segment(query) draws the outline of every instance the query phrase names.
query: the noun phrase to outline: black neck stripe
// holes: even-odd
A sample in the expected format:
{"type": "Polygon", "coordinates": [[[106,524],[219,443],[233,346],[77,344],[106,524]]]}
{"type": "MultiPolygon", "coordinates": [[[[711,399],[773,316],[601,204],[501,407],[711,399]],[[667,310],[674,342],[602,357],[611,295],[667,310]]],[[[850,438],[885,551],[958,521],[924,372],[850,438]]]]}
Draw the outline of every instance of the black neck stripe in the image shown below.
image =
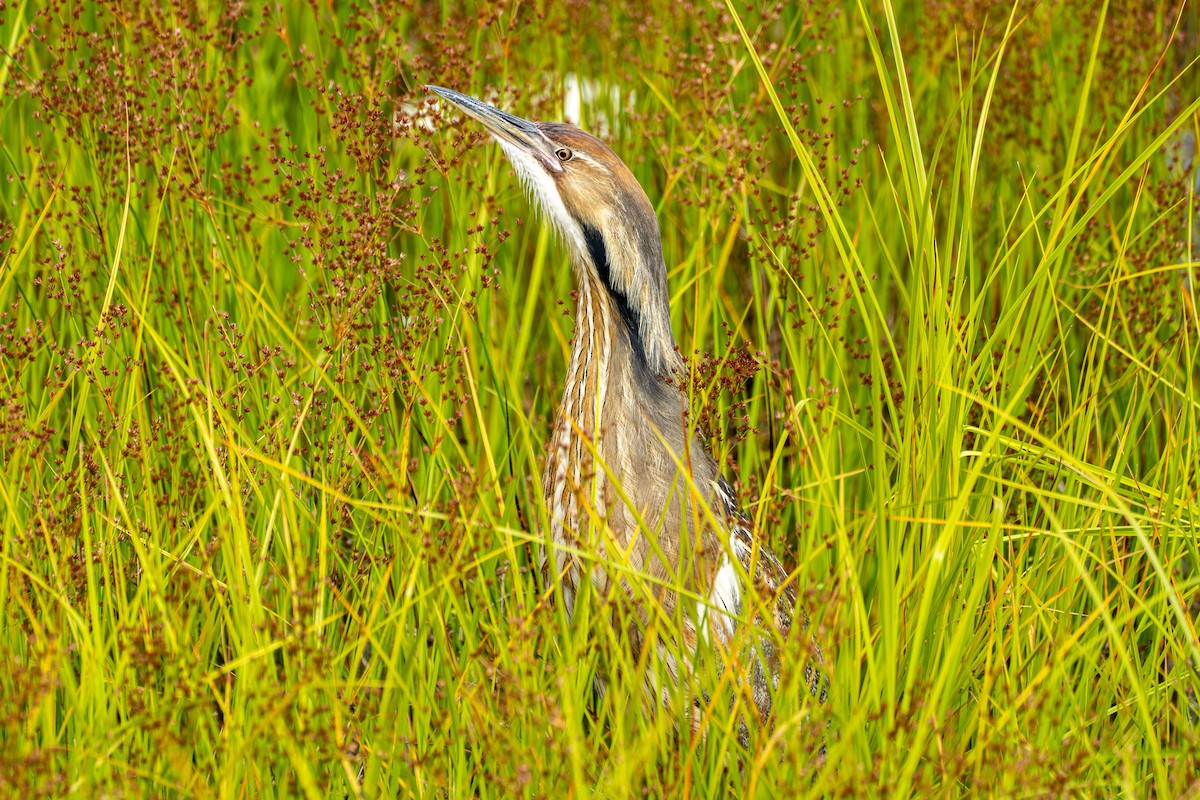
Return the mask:
{"type": "Polygon", "coordinates": [[[644,342],[641,335],[640,313],[632,307],[626,294],[615,286],[611,274],[611,268],[604,239],[599,230],[586,224],[581,225],[588,252],[598,275],[613,301],[628,333],[630,344],[636,358],[640,365],[649,368],[644,342]]]}

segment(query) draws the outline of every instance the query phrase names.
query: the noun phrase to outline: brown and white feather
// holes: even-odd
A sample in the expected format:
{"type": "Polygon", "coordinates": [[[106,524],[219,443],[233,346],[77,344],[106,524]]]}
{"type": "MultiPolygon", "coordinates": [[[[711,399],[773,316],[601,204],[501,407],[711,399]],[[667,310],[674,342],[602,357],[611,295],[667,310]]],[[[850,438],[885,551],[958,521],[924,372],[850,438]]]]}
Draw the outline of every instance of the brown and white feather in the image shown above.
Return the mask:
{"type": "MultiPolygon", "coordinates": [[[[771,720],[773,697],[784,669],[776,643],[790,635],[798,606],[788,573],[760,539],[700,439],[687,425],[686,399],[676,386],[684,371],[671,328],[668,284],[657,219],[647,196],[631,172],[607,145],[569,124],[527,122],[457,92],[430,87],[485,125],[502,147],[526,189],[568,247],[580,292],[566,380],[543,476],[552,545],[542,558],[544,575],[560,583],[569,616],[574,613],[581,583],[586,579],[601,598],[618,589],[629,593],[635,575],[651,590],[637,594],[661,606],[653,610],[684,621],[677,640],[658,648],[668,669],[678,677],[678,644],[694,649],[702,636],[721,648],[748,647],[744,679],[762,721],[771,720]],[[770,619],[744,620],[745,607],[770,608],[770,619]],[[700,598],[694,607],[675,615],[680,596],[700,598]],[[753,592],[765,602],[749,606],[744,600],[753,592]],[[747,636],[741,629],[748,622],[755,627],[747,636]]],[[[805,683],[824,701],[825,685],[817,667],[820,653],[803,665],[805,683]]]]}

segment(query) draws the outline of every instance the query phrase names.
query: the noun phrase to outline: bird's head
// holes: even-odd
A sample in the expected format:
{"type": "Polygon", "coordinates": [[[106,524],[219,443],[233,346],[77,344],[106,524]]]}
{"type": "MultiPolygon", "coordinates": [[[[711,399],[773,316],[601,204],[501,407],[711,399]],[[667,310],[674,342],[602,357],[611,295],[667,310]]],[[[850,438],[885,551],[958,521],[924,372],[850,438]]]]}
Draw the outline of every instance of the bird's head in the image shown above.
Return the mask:
{"type": "Polygon", "coordinates": [[[482,124],[502,148],[531,196],[566,242],[580,279],[602,284],[626,329],[635,354],[653,374],[668,375],[677,363],[669,312],[669,295],[658,224],[652,204],[630,170],[605,143],[570,124],[526,121],[476,99],[439,86],[427,87],[482,124]]]}

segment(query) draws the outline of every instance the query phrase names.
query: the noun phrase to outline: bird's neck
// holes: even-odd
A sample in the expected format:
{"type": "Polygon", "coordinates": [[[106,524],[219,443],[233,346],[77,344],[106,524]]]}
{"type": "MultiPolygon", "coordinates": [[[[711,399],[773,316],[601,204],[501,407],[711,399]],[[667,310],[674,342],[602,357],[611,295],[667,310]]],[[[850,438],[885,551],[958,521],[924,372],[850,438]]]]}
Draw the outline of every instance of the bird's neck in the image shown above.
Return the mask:
{"type": "Polygon", "coordinates": [[[658,376],[650,374],[636,351],[631,334],[614,298],[599,276],[584,271],[579,280],[578,303],[568,371],[545,471],[544,489],[557,539],[567,530],[574,535],[591,522],[602,522],[614,491],[605,467],[620,481],[627,477],[621,469],[625,428],[637,415],[635,408],[642,393],[676,392],[658,376]]]}
{"type": "MultiPolygon", "coordinates": [[[[637,347],[619,303],[600,276],[586,272],[580,276],[577,313],[567,378],[544,473],[544,488],[552,541],[564,547],[554,550],[554,561],[545,565],[562,578],[569,614],[574,605],[574,592],[584,568],[572,553],[580,550],[605,555],[608,540],[616,543],[636,568],[646,556],[646,548],[630,550],[641,523],[661,533],[660,540],[671,554],[690,547],[690,519],[687,480],[706,488],[717,479],[715,465],[684,425],[684,396],[666,380],[670,375],[651,371],[637,347]],[[677,459],[684,462],[687,478],[675,477],[677,459]]],[[[602,569],[591,577],[597,587],[608,585],[602,569]]],[[[669,364],[683,365],[672,343],[669,364]]]]}
{"type": "Polygon", "coordinates": [[[615,305],[601,282],[593,277],[585,277],[579,282],[578,303],[568,371],[556,426],[556,434],[579,440],[592,440],[593,450],[599,446],[605,432],[602,422],[605,418],[604,409],[609,401],[616,371],[624,372],[630,369],[635,358],[615,305]]]}

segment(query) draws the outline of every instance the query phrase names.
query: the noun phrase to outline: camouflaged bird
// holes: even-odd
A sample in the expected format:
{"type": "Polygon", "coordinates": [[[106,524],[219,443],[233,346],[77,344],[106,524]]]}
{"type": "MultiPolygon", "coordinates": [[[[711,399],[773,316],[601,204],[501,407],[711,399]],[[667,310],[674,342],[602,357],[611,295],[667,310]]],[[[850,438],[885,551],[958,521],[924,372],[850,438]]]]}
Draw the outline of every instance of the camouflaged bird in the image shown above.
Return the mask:
{"type": "MultiPolygon", "coordinates": [[[[797,613],[795,592],[786,570],[762,542],[697,434],[686,426],[686,399],[674,382],[685,370],[671,330],[667,275],[654,208],[632,173],[605,143],[569,124],[525,121],[451,89],[428,87],[483,125],[503,149],[529,194],[567,245],[578,284],[578,306],[568,374],[543,478],[553,546],[542,558],[547,579],[560,581],[568,615],[573,615],[581,582],[587,575],[597,596],[607,597],[617,583],[626,596],[643,599],[638,623],[629,631],[636,662],[651,615],[664,620],[682,619],[682,629],[655,645],[673,683],[683,668],[675,654],[695,651],[700,636],[722,648],[749,646],[741,686],[748,686],[761,722],[772,725],[772,698],[784,669],[770,627],[785,640],[797,613]],[[747,594],[757,591],[774,618],[753,620],[756,630],[739,636],[747,594]],[[681,596],[695,607],[675,610],[681,596]]],[[[819,672],[820,652],[813,643],[813,660],[803,666],[805,683],[824,702],[827,684],[819,672]]],[[[669,704],[670,686],[660,686],[652,669],[645,679],[649,690],[669,704]]],[[[740,739],[747,741],[746,724],[740,723],[740,739]]]]}

